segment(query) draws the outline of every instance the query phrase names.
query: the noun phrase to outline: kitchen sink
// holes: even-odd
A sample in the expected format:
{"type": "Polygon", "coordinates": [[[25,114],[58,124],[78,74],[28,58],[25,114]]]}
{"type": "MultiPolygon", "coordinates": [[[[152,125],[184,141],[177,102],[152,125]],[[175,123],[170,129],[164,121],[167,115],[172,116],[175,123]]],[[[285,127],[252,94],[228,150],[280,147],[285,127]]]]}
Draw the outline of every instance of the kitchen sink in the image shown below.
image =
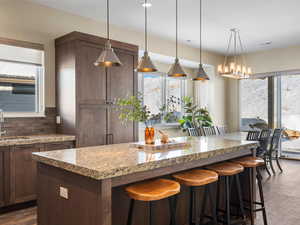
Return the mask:
{"type": "Polygon", "coordinates": [[[23,136],[3,136],[5,137],[0,137],[0,141],[15,140],[25,139],[29,139],[31,137],[23,136]]]}

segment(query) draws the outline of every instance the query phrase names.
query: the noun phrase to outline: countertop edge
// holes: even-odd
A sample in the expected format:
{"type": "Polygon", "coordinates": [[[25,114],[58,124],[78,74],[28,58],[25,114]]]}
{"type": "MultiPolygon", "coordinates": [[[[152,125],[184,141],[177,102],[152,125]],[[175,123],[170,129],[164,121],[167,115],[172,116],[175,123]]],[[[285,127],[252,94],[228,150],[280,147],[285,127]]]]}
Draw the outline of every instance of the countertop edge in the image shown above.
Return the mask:
{"type": "Polygon", "coordinates": [[[33,159],[38,162],[42,163],[61,169],[81,175],[87,177],[97,180],[101,180],[111,178],[127,175],[139,172],[143,172],[148,170],[152,170],[165,167],[174,166],[177,164],[185,163],[198,160],[211,158],[217,156],[228,153],[239,151],[248,150],[256,147],[259,145],[256,143],[249,143],[242,146],[234,147],[227,149],[217,149],[213,151],[201,153],[197,153],[190,155],[176,157],[153,162],[149,162],[141,164],[131,167],[121,167],[113,169],[106,171],[99,171],[85,167],[80,166],[58,160],[48,157],[41,156],[37,153],[33,153],[33,159]]]}

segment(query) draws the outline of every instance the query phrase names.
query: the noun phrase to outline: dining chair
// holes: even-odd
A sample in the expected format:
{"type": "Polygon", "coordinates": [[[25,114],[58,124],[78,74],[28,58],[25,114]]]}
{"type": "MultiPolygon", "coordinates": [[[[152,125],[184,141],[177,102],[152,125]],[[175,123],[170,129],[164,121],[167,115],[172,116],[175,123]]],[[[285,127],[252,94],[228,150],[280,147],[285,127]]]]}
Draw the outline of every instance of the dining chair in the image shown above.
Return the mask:
{"type": "Polygon", "coordinates": [[[270,141],[272,130],[273,129],[263,129],[260,133],[258,140],[259,142],[259,146],[256,150],[256,155],[263,158],[265,163],[265,168],[270,177],[271,175],[271,174],[268,167],[269,162],[268,155],[268,148],[270,141]]]}
{"type": "Polygon", "coordinates": [[[225,126],[216,126],[216,129],[219,135],[225,135],[228,131],[227,132],[227,127],[225,126]]]}
{"type": "Polygon", "coordinates": [[[247,135],[247,136],[246,140],[249,141],[258,141],[259,139],[260,131],[249,131],[247,135]]]}
{"type": "Polygon", "coordinates": [[[214,126],[210,127],[202,127],[203,135],[206,136],[211,136],[216,135],[216,131],[214,126]]]}
{"type": "Polygon", "coordinates": [[[189,136],[199,136],[198,130],[195,128],[188,128],[188,132],[189,136]]]}
{"type": "Polygon", "coordinates": [[[275,159],[278,167],[282,173],[283,171],[283,170],[280,164],[279,159],[279,146],[281,139],[283,131],[284,130],[280,128],[276,128],[273,133],[269,147],[268,153],[267,153],[268,155],[270,166],[272,170],[272,171],[275,175],[275,170],[272,163],[273,159],[275,159]]]}

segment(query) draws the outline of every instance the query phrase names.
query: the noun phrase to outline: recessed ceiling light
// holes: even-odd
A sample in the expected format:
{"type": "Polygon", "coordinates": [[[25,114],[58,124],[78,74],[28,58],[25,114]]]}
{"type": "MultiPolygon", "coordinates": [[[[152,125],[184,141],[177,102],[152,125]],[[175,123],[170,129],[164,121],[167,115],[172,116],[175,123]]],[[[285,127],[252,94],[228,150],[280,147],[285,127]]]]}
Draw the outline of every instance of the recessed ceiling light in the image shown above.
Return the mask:
{"type": "Polygon", "coordinates": [[[272,43],[272,41],[266,41],[262,43],[260,44],[262,45],[271,45],[272,43]]]}
{"type": "Polygon", "coordinates": [[[147,7],[148,8],[152,6],[153,5],[149,2],[145,3],[144,1],[142,4],[143,7],[147,7]]]}

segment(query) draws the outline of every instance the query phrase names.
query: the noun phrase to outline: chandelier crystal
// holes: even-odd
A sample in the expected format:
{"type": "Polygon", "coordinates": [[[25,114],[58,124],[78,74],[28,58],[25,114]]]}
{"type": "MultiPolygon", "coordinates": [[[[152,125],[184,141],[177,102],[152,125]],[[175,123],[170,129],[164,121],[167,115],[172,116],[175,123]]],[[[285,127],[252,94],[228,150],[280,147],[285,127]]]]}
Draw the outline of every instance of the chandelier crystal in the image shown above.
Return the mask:
{"type": "Polygon", "coordinates": [[[218,65],[218,72],[221,76],[229,78],[238,79],[249,79],[251,74],[252,74],[252,68],[247,66],[244,54],[245,54],[245,50],[241,40],[240,33],[238,29],[234,28],[230,30],[230,36],[227,49],[227,53],[224,60],[224,64],[218,65]]]}

